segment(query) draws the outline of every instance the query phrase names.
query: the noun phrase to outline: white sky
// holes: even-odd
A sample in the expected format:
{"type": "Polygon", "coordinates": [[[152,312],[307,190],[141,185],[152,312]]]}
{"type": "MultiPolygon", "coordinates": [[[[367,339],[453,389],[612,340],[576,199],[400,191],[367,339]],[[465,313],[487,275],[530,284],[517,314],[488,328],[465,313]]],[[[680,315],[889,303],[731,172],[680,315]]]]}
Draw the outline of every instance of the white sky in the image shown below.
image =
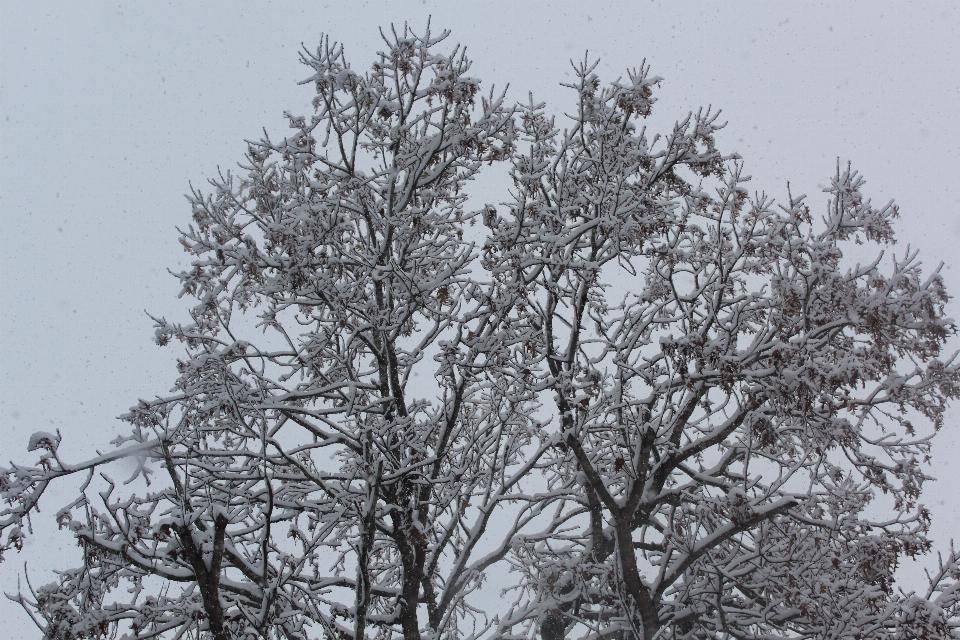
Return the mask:
{"type": "MultiPolygon", "coordinates": [[[[244,140],[259,137],[264,126],[276,138],[285,134],[282,112],[308,113],[312,89],[295,83],[310,74],[296,60],[301,43],[314,49],[322,31],[343,42],[355,68],[365,69],[380,46],[377,28],[407,22],[420,29],[431,14],[435,29],[451,29],[451,41],[466,44],[485,87],[511,83],[510,98],[524,101],[529,90],[559,112],[573,104],[558,83],[570,80],[569,58],[599,55],[601,79],[611,80],[645,59],[663,78],[654,120],[663,127],[701,106],[721,107],[729,124],[718,140],[721,151],[741,153],[756,188],[783,199],[787,181],[817,209],[826,201],[820,191],[839,159],[851,161],[867,180],[865,192],[879,203],[894,197],[901,207],[898,252],[918,246],[928,269],[943,261],[949,292],[960,292],[960,37],[960,9],[952,2],[602,2],[395,2],[48,3],[1,0],[0,15],[0,458],[35,463],[25,449],[30,432],[59,428],[77,459],[101,448],[124,427],[114,418],[139,398],[165,392],[174,379],[176,350],[155,347],[148,312],[182,318],[185,306],[167,269],[184,264],[174,227],[190,222],[183,192],[242,159],[244,140]]],[[[935,542],[943,549],[960,526],[960,407],[937,439],[925,503],[933,510],[935,542]]],[[[13,592],[27,559],[36,585],[53,580],[48,568],[78,563],[70,537],[50,526],[58,495],[50,495],[40,534],[0,566],[0,591],[13,592]]],[[[7,638],[39,637],[18,607],[2,599],[0,613],[7,638]]],[[[913,582],[920,567],[907,566],[900,577],[913,582]]]]}

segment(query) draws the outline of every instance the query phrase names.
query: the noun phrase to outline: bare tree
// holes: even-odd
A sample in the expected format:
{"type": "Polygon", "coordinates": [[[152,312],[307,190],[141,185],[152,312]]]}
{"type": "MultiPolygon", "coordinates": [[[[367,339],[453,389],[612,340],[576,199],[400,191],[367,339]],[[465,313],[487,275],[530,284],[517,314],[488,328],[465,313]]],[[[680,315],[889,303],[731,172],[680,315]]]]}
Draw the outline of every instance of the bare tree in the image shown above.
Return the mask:
{"type": "Polygon", "coordinates": [[[960,394],[959,364],[938,354],[955,327],[945,316],[947,297],[938,273],[923,279],[915,251],[850,262],[862,242],[892,244],[893,204],[876,209],[861,194],[862,178],[838,165],[825,215],[816,221],[801,197],[748,196],[742,162],[715,149],[716,113],[689,115],[664,136],[648,136],[644,126],[658,81],[644,66],[604,88],[587,62],[577,67],[576,108],[562,133],[540,104],[507,107],[502,93],[482,92],[460,47],[439,54],[444,38],[392,30],[372,69],[360,75],[330,40],[301,56],[316,92],[312,117],[289,116],[290,137],[251,143],[242,169],[190,194],[194,222],[180,234],[193,266],[179,275],[184,294],[197,300],[184,324],[157,318],[157,342],[186,345],[172,395],[141,402],[123,417],[133,427],[112,452],[77,465],[66,460],[59,434],[35,433],[28,448],[42,452],[38,465],[2,468],[0,528],[15,549],[46,487],[61,476],[87,474],[79,496],[56,516],[83,548],[82,565],[16,597],[48,638],[249,638],[544,638],[954,638],[960,627],[957,554],[944,558],[925,593],[894,592],[892,574],[900,556],[928,552],[928,515],[917,502],[925,477],[921,467],[948,400],[960,394]],[[510,162],[512,182],[502,205],[471,209],[466,188],[485,163],[510,162]],[[514,596],[496,611],[484,611],[474,593],[496,564],[516,578],[497,586],[514,596]],[[136,462],[124,486],[105,473],[120,458],[136,462]]]}
{"type": "Polygon", "coordinates": [[[76,466],[64,461],[51,434],[42,443],[48,450],[40,468],[5,470],[6,526],[19,524],[52,478],[101,466],[117,456],[138,456],[138,478],[151,480],[151,462],[163,467],[158,488],[120,497],[110,479],[99,510],[84,494],[59,516],[84,545],[84,564],[25,601],[49,637],[100,637],[124,620],[141,639],[195,627],[218,640],[243,637],[356,637],[399,630],[405,638],[419,638],[422,630],[455,636],[464,616],[475,615],[463,598],[481,582],[485,568],[504,557],[530,506],[512,510],[513,524],[498,524],[495,541],[478,546],[499,506],[522,498],[518,482],[538,457],[528,410],[533,397],[513,381],[520,374],[512,356],[526,329],[510,320],[510,303],[470,277],[468,267],[476,252],[463,227],[478,215],[463,212],[465,183],[486,163],[509,157],[514,134],[511,114],[492,91],[485,99],[461,49],[437,53],[441,39],[427,30],[421,37],[407,31],[385,35],[386,50],[365,76],[351,69],[340,46],[327,40],[301,60],[313,71],[315,115],[289,118],[294,134],[278,144],[268,139],[250,145],[243,176],[226,175],[214,183],[213,194],[192,193],[193,223],[180,238],[195,262],[180,277],[184,292],[197,300],[188,325],[157,320],[157,342],[180,341],[188,346],[173,396],[142,402],[124,417],[135,429],[118,453],[76,466]],[[121,580],[132,584],[136,595],[127,603],[104,604],[121,580]],[[144,598],[140,591],[152,576],[166,583],[159,595],[144,598]]]}
{"type": "Polygon", "coordinates": [[[946,403],[960,392],[957,358],[937,359],[955,325],[943,315],[947,296],[937,269],[924,279],[916,251],[870,255],[866,262],[844,261],[844,252],[864,242],[891,245],[897,208],[891,203],[876,209],[861,193],[862,177],[838,166],[824,216],[816,221],[801,195],[777,206],[766,194],[749,195],[741,161],[716,150],[717,115],[708,111],[690,115],[664,136],[649,137],[641,124],[651,110],[656,79],[645,66],[604,88],[586,61],[578,67],[572,123],[561,133],[533,100],[521,113],[522,133],[531,147],[514,158],[515,202],[494,227],[492,247],[529,294],[529,321],[538,329],[539,383],[552,394],[557,438],[551,460],[550,492],[541,496],[541,510],[553,509],[553,518],[537,536],[523,535],[513,562],[525,573],[521,602],[501,632],[528,618],[537,620],[543,640],[558,640],[574,629],[591,637],[676,638],[769,638],[958,637],[957,558],[951,554],[919,611],[916,596],[893,595],[893,572],[900,557],[926,552],[929,515],[918,503],[932,433],[941,426],[946,403]],[[866,515],[877,492],[884,494],[882,517],[866,515]],[[904,636],[904,620],[922,621],[904,636]]]}

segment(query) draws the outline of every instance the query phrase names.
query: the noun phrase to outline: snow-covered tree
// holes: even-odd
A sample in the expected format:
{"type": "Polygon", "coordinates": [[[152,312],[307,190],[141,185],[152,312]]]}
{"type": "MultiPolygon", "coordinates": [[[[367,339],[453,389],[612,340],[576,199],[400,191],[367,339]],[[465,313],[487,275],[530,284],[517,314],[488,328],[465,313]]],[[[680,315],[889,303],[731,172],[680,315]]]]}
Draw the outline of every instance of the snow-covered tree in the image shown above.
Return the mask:
{"type": "Polygon", "coordinates": [[[138,478],[153,484],[131,495],[109,485],[98,505],[84,494],[57,516],[84,546],[84,565],[34,593],[28,605],[50,638],[98,637],[122,622],[141,638],[192,628],[206,630],[216,640],[247,637],[363,637],[365,632],[420,637],[421,629],[453,636],[474,614],[463,598],[482,581],[484,569],[507,554],[515,532],[531,516],[513,511],[514,522],[487,526],[505,503],[522,499],[518,482],[537,458],[526,385],[517,385],[516,344],[532,338],[509,315],[511,303],[472,278],[469,266],[476,252],[463,227],[478,215],[464,212],[465,184],[484,164],[509,157],[514,135],[512,114],[492,92],[485,99],[461,49],[438,53],[440,38],[428,31],[421,37],[408,32],[386,36],[387,50],[364,76],[351,69],[340,46],[327,40],[301,60],[313,71],[305,82],[317,88],[312,118],[289,117],[293,136],[251,144],[241,175],[224,175],[211,194],[192,193],[193,222],[180,239],[195,261],[180,277],[184,293],[198,300],[186,324],[157,320],[157,341],[186,343],[173,395],[139,403],[124,418],[134,426],[117,453],[82,465],[69,464],[50,433],[30,446],[47,448],[41,467],[4,470],[5,526],[19,526],[52,477],[100,468],[112,457],[136,457],[138,478]],[[125,582],[135,590],[129,601],[107,600],[125,582]],[[499,540],[477,546],[488,531],[499,540]],[[150,588],[152,577],[164,583],[154,595],[150,588]]]}
{"type": "Polygon", "coordinates": [[[541,103],[507,106],[504,95],[482,90],[463,52],[429,30],[385,33],[385,50],[364,74],[351,69],[340,46],[328,40],[301,57],[316,93],[312,117],[288,116],[292,135],[251,144],[241,169],[190,195],[194,222],[180,234],[193,266],[179,275],[184,294],[196,300],[187,323],[157,318],[157,343],[185,345],[174,390],[127,412],[132,431],[109,453],[75,464],[59,434],[36,432],[28,444],[40,463],[0,469],[2,549],[19,548],[45,488],[65,475],[87,475],[79,496],[56,515],[81,545],[82,562],[50,584],[15,595],[48,638],[321,638],[628,638],[960,638],[960,562],[952,552],[920,593],[893,588],[897,559],[926,552],[929,515],[919,503],[924,463],[948,400],[960,396],[960,364],[939,354],[955,327],[945,315],[946,294],[937,271],[923,278],[916,251],[893,252],[893,204],[876,208],[861,194],[862,178],[838,165],[822,217],[790,194],[782,205],[748,191],[741,159],[716,150],[717,113],[692,114],[662,137],[645,130],[658,80],[644,66],[603,87],[589,62],[576,67],[575,105],[562,132],[541,103]],[[494,162],[511,168],[498,206],[473,204],[467,195],[472,177],[494,162]],[[477,591],[497,566],[495,588],[497,608],[483,607],[477,591]],[[126,459],[125,485],[107,474],[126,459]],[[874,242],[885,246],[879,255],[863,253],[874,242]]]}
{"type": "Polygon", "coordinates": [[[863,178],[840,166],[826,191],[830,198],[822,217],[812,214],[803,197],[790,195],[781,206],[764,194],[749,195],[741,161],[716,150],[717,115],[707,111],[688,116],[664,136],[650,136],[641,124],[650,112],[656,79],[644,66],[605,88],[587,62],[577,67],[576,106],[564,132],[533,102],[520,110],[521,136],[532,144],[513,158],[514,196],[509,213],[492,224],[490,271],[525,291],[528,321],[537,329],[538,387],[551,394],[555,447],[549,455],[549,486],[538,505],[553,518],[537,535],[519,535],[514,563],[522,573],[521,602],[500,628],[506,635],[518,621],[537,620],[543,640],[558,640],[574,629],[590,637],[677,638],[802,638],[959,637],[956,554],[950,556],[925,597],[893,595],[893,573],[899,558],[928,551],[928,512],[918,504],[932,432],[941,426],[946,402],[960,394],[960,368],[955,358],[937,359],[955,325],[943,315],[947,297],[937,270],[924,278],[915,250],[894,253],[892,221],[899,213],[892,203],[876,208],[861,193],[863,178]],[[863,251],[862,242],[886,245],[880,254],[863,251]],[[845,259],[844,252],[868,256],[863,263],[845,259]]]}

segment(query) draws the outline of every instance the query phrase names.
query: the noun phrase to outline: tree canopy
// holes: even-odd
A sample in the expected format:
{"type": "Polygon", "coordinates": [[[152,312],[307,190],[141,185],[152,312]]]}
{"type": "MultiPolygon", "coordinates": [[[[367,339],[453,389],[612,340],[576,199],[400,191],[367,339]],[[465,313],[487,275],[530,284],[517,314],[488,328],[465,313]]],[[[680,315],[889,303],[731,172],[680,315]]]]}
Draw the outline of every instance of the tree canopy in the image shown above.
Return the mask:
{"type": "Polygon", "coordinates": [[[0,469],[2,550],[19,549],[44,491],[61,476],[86,474],[82,490],[56,517],[80,543],[81,562],[49,584],[14,595],[48,638],[164,638],[497,639],[960,638],[960,558],[951,550],[922,589],[897,588],[892,577],[900,558],[930,552],[929,514],[920,504],[924,467],[948,402],[960,395],[960,362],[940,352],[955,329],[938,269],[924,276],[916,250],[894,248],[895,204],[873,206],[856,171],[838,163],[822,211],[790,191],[782,202],[749,189],[743,160],[717,150],[718,112],[691,112],[662,135],[646,131],[659,79],[645,64],[605,85],[589,58],[576,65],[562,122],[532,97],[517,105],[471,76],[466,52],[428,29],[385,32],[383,52],[364,74],[349,66],[342,46],[326,38],[301,56],[315,92],[312,116],[289,116],[290,136],[251,143],[240,168],[191,193],[192,220],[179,237],[193,264],[177,277],[193,304],[184,323],[155,317],[157,344],[183,344],[175,385],[167,395],[141,401],[122,417],[131,427],[112,452],[75,464],[59,434],[36,432],[28,443],[40,462],[0,469]],[[473,177],[496,166],[506,168],[497,204],[479,204],[468,196],[473,177]],[[108,474],[120,459],[136,462],[124,484],[108,474]]]}

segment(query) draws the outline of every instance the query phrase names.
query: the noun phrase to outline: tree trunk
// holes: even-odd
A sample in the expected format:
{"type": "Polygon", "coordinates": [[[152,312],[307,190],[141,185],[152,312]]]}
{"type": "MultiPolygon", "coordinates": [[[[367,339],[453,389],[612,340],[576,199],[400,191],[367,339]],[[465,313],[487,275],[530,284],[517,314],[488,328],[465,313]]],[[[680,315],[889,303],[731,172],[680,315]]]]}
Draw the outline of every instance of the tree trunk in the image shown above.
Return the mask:
{"type": "Polygon", "coordinates": [[[370,602],[372,585],[368,567],[370,551],[374,544],[376,531],[376,509],[378,498],[382,463],[378,462],[376,466],[376,471],[372,484],[368,489],[369,493],[362,520],[363,529],[360,542],[357,563],[357,583],[354,635],[354,640],[364,640],[365,632],[366,617],[370,602]]]}
{"type": "Polygon", "coordinates": [[[202,551],[197,547],[187,525],[175,525],[182,547],[190,562],[199,586],[209,630],[215,640],[230,640],[225,624],[223,609],[219,597],[219,587],[220,567],[222,559],[227,518],[222,513],[217,515],[214,522],[214,547],[209,569],[204,559],[202,551]]]}
{"type": "Polygon", "coordinates": [[[628,593],[640,615],[640,620],[643,630],[643,640],[652,640],[661,627],[656,605],[647,588],[643,583],[638,570],[630,523],[626,520],[616,522],[617,553],[621,571],[621,576],[628,593]]]}

